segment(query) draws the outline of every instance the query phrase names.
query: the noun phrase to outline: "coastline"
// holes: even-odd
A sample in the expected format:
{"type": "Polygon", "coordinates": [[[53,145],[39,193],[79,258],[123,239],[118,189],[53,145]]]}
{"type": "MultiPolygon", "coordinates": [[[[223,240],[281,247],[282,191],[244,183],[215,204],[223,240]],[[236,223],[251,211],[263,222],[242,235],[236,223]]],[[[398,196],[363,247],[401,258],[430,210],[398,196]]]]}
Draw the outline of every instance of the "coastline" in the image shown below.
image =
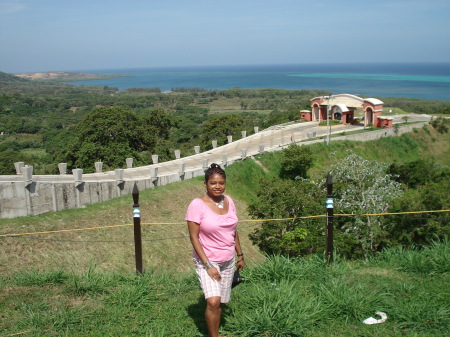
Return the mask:
{"type": "Polygon", "coordinates": [[[78,86],[106,86],[116,88],[120,91],[132,88],[152,89],[157,88],[164,92],[179,88],[201,88],[208,91],[215,90],[226,90],[235,88],[250,89],[261,89],[266,88],[296,90],[323,90],[334,94],[343,93],[351,93],[359,96],[378,97],[399,97],[415,99],[438,100],[450,100],[450,63],[360,63],[358,64],[312,64],[224,66],[163,67],[100,69],[94,70],[80,69],[70,72],[46,73],[45,82],[57,82],[68,83],[78,86]],[[53,74],[53,78],[47,74],[53,74]]]}
{"type": "Polygon", "coordinates": [[[36,72],[34,73],[29,73],[15,74],[15,76],[25,79],[29,80],[38,81],[44,81],[67,82],[80,81],[103,80],[107,80],[116,78],[121,77],[130,77],[130,75],[118,74],[97,74],[78,72],[36,72]]]}

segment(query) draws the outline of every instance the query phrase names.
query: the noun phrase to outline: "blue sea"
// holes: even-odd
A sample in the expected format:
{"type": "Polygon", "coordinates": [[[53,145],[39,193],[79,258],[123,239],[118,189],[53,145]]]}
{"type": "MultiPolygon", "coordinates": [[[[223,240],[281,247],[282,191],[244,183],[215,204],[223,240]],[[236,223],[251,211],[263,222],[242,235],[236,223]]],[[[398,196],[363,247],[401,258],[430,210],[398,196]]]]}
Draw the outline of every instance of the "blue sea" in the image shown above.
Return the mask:
{"type": "Polygon", "coordinates": [[[402,97],[426,99],[450,100],[450,63],[358,63],[354,64],[309,64],[287,65],[268,65],[185,67],[133,69],[79,70],[86,73],[127,75],[122,77],[105,80],[77,81],[69,83],[77,85],[92,86],[90,85],[116,87],[122,90],[129,88],[159,88],[163,91],[169,91],[175,88],[187,87],[192,88],[202,88],[208,90],[222,90],[234,88],[270,88],[293,89],[313,89],[329,91],[333,94],[346,93],[371,97],[402,97]]]}

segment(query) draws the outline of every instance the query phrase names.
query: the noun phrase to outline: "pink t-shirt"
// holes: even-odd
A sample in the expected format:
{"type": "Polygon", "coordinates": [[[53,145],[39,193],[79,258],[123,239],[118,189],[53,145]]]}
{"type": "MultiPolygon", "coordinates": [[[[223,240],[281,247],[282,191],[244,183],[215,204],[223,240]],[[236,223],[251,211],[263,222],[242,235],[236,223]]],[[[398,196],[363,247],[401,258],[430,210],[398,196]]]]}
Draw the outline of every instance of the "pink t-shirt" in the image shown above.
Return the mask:
{"type": "MultiPolygon", "coordinates": [[[[235,246],[235,235],[238,219],[234,202],[229,196],[226,196],[229,204],[228,213],[224,215],[217,214],[206,205],[201,198],[194,199],[190,204],[187,210],[185,220],[194,222],[200,224],[199,240],[203,248],[206,255],[210,261],[217,262],[223,262],[231,260],[234,256],[235,246]]],[[[193,256],[198,258],[194,249],[193,256]]]]}

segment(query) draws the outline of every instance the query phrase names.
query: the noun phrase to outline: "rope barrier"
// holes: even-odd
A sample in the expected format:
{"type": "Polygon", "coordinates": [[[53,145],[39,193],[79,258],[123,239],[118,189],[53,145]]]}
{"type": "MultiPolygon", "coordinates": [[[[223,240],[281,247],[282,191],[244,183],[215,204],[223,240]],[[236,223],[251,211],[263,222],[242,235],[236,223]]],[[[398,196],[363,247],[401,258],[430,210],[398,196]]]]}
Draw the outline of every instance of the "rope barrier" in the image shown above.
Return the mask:
{"type": "MultiPolygon", "coordinates": [[[[49,234],[67,232],[81,231],[123,227],[133,226],[133,224],[123,224],[121,225],[116,225],[93,227],[86,228],[68,229],[48,231],[36,232],[21,233],[7,234],[0,234],[0,238],[3,237],[15,237],[32,235],[43,234],[49,234]]],[[[433,210],[431,211],[400,212],[390,213],[360,214],[334,214],[334,216],[344,217],[345,216],[370,216],[393,215],[414,214],[433,213],[437,213],[450,212],[450,210],[433,210]]],[[[256,219],[240,220],[239,223],[252,222],[258,222],[279,221],[298,220],[303,219],[324,218],[328,215],[315,215],[311,216],[298,217],[286,218],[262,219],[256,219]]],[[[184,225],[186,222],[175,222],[171,223],[143,223],[140,225],[147,225],[151,226],[160,225],[184,225]]]]}
{"type": "Polygon", "coordinates": [[[27,233],[7,234],[0,234],[0,237],[13,236],[24,236],[29,235],[44,234],[48,234],[66,232],[80,231],[91,230],[99,229],[112,228],[119,227],[132,226],[132,224],[125,224],[123,225],[102,226],[100,227],[82,228],[74,229],[56,230],[52,231],[34,232],[27,233]]]}
{"type": "MultiPolygon", "coordinates": [[[[65,242],[80,243],[134,243],[134,240],[75,240],[55,239],[33,238],[29,237],[17,236],[9,236],[10,238],[23,239],[39,241],[65,242]]],[[[151,239],[143,239],[142,241],[148,242],[161,241],[176,239],[189,238],[188,234],[183,236],[165,238],[151,239]]],[[[242,229],[258,226],[256,225],[251,225],[247,226],[241,227],[239,228],[242,229]]]]}
{"type": "Polygon", "coordinates": [[[32,332],[34,330],[29,330],[21,332],[5,335],[5,337],[7,337],[16,336],[32,332]]]}

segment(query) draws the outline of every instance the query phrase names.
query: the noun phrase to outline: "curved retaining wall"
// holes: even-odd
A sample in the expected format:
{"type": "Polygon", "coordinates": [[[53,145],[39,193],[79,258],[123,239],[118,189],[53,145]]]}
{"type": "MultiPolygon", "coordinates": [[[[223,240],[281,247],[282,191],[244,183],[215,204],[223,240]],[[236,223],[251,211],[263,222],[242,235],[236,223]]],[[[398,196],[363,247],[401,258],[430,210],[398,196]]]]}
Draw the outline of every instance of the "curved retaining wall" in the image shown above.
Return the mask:
{"type": "MultiPolygon", "coordinates": [[[[325,141],[321,139],[305,141],[310,138],[322,137],[327,134],[326,128],[317,126],[317,122],[309,122],[282,126],[278,128],[272,128],[241,139],[227,144],[199,154],[166,162],[141,167],[89,174],[81,174],[80,169],[74,170],[74,174],[52,175],[32,175],[32,168],[22,168],[22,175],[10,176],[0,176],[0,218],[12,218],[83,207],[88,204],[93,204],[110,200],[117,197],[131,194],[135,182],[140,190],[151,188],[203,175],[206,168],[213,162],[219,163],[225,167],[235,162],[266,151],[275,151],[283,149],[293,142],[300,142],[300,146],[325,141]]],[[[333,142],[342,140],[368,141],[388,136],[395,135],[393,129],[388,129],[331,138],[333,142]]],[[[423,122],[399,127],[398,136],[428,123],[423,122]]],[[[357,129],[356,126],[333,126],[331,134],[336,134],[357,129]]]]}

